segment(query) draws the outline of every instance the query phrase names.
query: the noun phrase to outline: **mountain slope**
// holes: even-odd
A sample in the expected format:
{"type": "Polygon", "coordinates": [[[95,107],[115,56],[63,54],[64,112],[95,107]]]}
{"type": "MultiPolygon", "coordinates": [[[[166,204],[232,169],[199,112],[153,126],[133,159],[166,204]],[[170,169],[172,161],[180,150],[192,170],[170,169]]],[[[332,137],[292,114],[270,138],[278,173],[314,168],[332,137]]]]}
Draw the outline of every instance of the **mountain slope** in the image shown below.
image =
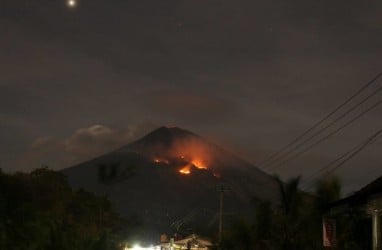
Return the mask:
{"type": "Polygon", "coordinates": [[[215,225],[219,202],[220,190],[222,186],[227,190],[224,195],[224,212],[231,214],[246,214],[251,208],[251,201],[253,197],[277,201],[277,184],[273,178],[255,167],[193,133],[179,128],[173,128],[161,127],[142,138],[117,150],[94,159],[63,170],[72,186],[76,188],[82,188],[99,193],[107,193],[122,214],[127,215],[137,215],[143,218],[148,230],[152,230],[156,234],[162,232],[195,230],[199,228],[207,229],[215,225]]]}

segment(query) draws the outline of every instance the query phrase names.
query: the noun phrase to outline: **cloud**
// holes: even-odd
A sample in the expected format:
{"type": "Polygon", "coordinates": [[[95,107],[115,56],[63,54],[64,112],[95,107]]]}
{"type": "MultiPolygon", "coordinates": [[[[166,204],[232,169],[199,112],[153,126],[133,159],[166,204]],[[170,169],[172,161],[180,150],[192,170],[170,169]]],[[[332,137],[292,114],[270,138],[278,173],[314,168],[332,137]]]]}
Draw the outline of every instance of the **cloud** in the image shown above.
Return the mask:
{"type": "Polygon", "coordinates": [[[74,154],[80,156],[84,156],[95,155],[103,153],[108,150],[122,145],[130,140],[133,136],[133,132],[129,129],[112,129],[102,125],[97,124],[86,128],[81,128],[75,131],[70,137],[63,141],[64,150],[69,153],[74,154]]]}
{"type": "Polygon", "coordinates": [[[87,127],[78,129],[68,136],[64,138],[54,138],[47,136],[41,136],[35,139],[21,157],[17,160],[15,165],[17,170],[28,170],[45,165],[55,169],[67,167],[93,158],[116,149],[132,141],[152,129],[154,125],[150,123],[142,123],[142,124],[131,126],[125,129],[107,127],[107,126],[99,124],[95,124],[87,127]]]}

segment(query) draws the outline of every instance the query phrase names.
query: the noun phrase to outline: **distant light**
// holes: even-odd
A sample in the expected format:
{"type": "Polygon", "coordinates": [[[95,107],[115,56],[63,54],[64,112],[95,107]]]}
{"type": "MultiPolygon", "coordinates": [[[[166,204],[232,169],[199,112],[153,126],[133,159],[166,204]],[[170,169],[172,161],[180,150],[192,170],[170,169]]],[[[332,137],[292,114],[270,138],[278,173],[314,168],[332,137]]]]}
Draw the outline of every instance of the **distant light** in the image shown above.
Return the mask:
{"type": "Polygon", "coordinates": [[[217,178],[221,178],[221,175],[218,173],[215,172],[214,171],[213,176],[217,178]]]}
{"type": "Polygon", "coordinates": [[[156,249],[152,244],[150,247],[146,247],[146,248],[141,246],[138,244],[134,245],[131,249],[132,250],[151,250],[156,249]]]}
{"type": "Polygon", "coordinates": [[[67,3],[68,7],[73,8],[77,6],[77,4],[76,0],[67,0],[67,3]]]}
{"type": "Polygon", "coordinates": [[[133,250],[142,250],[143,248],[138,244],[136,245],[134,245],[132,249],[133,250]]]}
{"type": "Polygon", "coordinates": [[[167,166],[170,162],[166,159],[154,158],[154,163],[161,164],[167,164],[167,166]]]}

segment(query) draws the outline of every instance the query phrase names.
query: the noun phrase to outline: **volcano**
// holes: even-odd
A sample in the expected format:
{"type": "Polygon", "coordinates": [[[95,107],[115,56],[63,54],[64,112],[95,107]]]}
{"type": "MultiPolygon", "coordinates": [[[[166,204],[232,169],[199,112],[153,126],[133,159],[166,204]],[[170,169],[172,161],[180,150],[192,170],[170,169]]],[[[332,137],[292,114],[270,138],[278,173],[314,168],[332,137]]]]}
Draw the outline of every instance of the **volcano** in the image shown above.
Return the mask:
{"type": "Polygon", "coordinates": [[[121,214],[125,216],[138,216],[143,219],[146,230],[146,234],[157,235],[164,232],[182,232],[187,233],[202,230],[212,231],[216,229],[220,197],[221,192],[224,192],[224,213],[226,217],[230,216],[247,214],[252,208],[253,198],[269,200],[276,203],[278,199],[278,187],[275,179],[244,160],[191,132],[177,127],[160,127],[142,138],[119,149],[91,160],[63,170],[67,176],[70,184],[75,188],[81,188],[101,194],[106,194],[114,203],[121,214]]]}

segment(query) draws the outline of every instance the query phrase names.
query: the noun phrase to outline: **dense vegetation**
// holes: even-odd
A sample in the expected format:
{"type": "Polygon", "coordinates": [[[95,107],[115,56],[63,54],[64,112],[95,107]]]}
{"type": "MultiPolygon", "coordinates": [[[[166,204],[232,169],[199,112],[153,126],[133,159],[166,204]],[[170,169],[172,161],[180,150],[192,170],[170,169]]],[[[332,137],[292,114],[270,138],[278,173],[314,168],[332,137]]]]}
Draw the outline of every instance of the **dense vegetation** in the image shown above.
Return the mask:
{"type": "MultiPolygon", "coordinates": [[[[311,194],[299,190],[300,178],[294,178],[285,183],[278,179],[281,201],[279,205],[273,205],[269,202],[265,201],[256,201],[256,208],[253,214],[253,218],[248,218],[236,219],[232,221],[230,229],[226,231],[223,244],[223,249],[238,250],[314,250],[323,249],[322,236],[322,220],[323,216],[328,216],[328,205],[332,202],[340,198],[340,184],[337,178],[333,177],[317,182],[314,192],[311,194]]],[[[337,228],[337,249],[350,250],[358,250],[371,249],[371,221],[362,210],[356,209],[352,209],[333,215],[336,220],[337,228]]]]}
{"type": "Polygon", "coordinates": [[[63,174],[44,168],[33,170],[30,174],[23,173],[7,174],[0,172],[0,249],[13,250],[95,250],[117,249],[123,231],[121,229],[129,228],[130,225],[115,212],[112,205],[106,196],[99,196],[83,190],[72,190],[63,174]]]}
{"type": "MultiPolygon", "coordinates": [[[[98,195],[82,190],[73,190],[69,185],[64,174],[45,168],[41,168],[29,173],[4,174],[0,170],[0,249],[11,250],[106,250],[122,249],[120,243],[129,235],[138,222],[126,221],[116,213],[107,197],[98,195]]],[[[340,198],[340,185],[338,179],[331,178],[318,182],[313,193],[309,194],[299,189],[300,179],[294,178],[285,183],[278,179],[281,202],[276,205],[266,201],[255,201],[256,207],[251,218],[246,217],[239,219],[235,217],[227,226],[221,248],[229,250],[314,250],[322,249],[322,217],[327,214],[328,204],[340,198]]],[[[370,219],[360,210],[354,209],[345,213],[336,214],[337,228],[337,248],[345,250],[370,249],[370,219]]]]}

